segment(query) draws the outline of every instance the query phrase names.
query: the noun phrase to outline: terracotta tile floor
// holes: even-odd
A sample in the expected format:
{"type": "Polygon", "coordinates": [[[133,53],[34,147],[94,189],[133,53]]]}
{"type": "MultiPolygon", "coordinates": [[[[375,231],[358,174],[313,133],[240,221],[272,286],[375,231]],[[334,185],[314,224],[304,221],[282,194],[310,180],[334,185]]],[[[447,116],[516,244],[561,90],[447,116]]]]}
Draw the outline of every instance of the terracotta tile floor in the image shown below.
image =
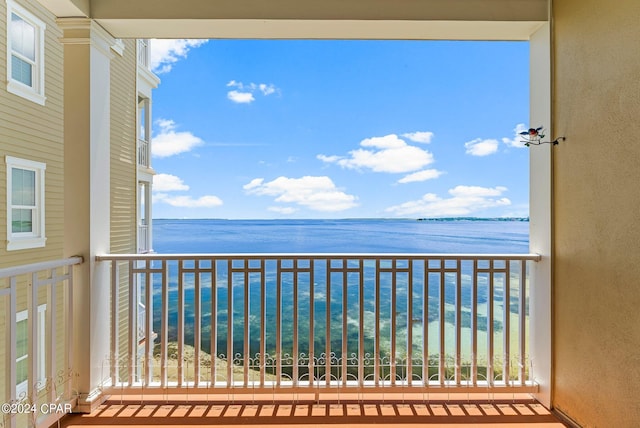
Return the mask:
{"type": "Polygon", "coordinates": [[[429,398],[404,396],[399,399],[394,397],[369,397],[362,399],[347,396],[337,397],[324,397],[319,401],[299,395],[294,398],[281,396],[262,399],[235,397],[231,400],[220,397],[149,396],[141,397],[112,397],[92,413],[69,415],[52,427],[71,428],[120,426],[124,428],[153,427],[202,427],[229,428],[241,426],[245,427],[330,428],[361,428],[370,427],[387,428],[442,427],[450,428],[489,427],[562,428],[566,427],[543,406],[528,398],[496,395],[482,398],[432,394],[429,398]]]}

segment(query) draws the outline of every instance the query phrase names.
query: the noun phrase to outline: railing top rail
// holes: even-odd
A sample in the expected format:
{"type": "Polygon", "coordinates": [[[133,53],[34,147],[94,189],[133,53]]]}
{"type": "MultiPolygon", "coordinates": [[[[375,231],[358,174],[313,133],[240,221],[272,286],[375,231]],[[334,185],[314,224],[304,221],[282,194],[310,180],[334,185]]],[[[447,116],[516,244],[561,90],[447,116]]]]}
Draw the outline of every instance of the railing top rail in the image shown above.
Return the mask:
{"type": "Polygon", "coordinates": [[[84,259],[80,256],[76,256],[68,258],[50,261],[35,263],[12,267],[0,269],[0,278],[4,278],[19,275],[26,274],[38,271],[79,264],[83,263],[84,259]]]}
{"type": "Polygon", "coordinates": [[[368,259],[372,260],[381,259],[385,260],[392,259],[436,259],[483,260],[497,259],[502,260],[522,260],[541,261],[542,255],[533,253],[515,254],[467,254],[445,253],[205,253],[164,254],[154,253],[152,254],[110,254],[96,255],[96,261],[141,260],[175,260],[186,259],[190,260],[213,259],[263,259],[267,260],[286,259],[368,259]]]}

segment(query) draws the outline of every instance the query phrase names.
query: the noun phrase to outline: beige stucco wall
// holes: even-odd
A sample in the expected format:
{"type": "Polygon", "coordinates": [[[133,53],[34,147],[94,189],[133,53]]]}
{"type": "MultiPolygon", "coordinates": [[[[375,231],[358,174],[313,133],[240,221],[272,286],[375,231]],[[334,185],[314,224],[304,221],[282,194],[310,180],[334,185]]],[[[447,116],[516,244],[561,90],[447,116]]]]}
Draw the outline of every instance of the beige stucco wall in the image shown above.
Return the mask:
{"type": "Polygon", "coordinates": [[[554,62],[553,118],[556,135],[566,135],[567,140],[554,149],[554,289],[553,354],[554,372],[553,405],[585,427],[634,427],[640,422],[640,262],[640,141],[640,2],[636,0],[553,0],[553,46],[554,62]]]}
{"type": "Polygon", "coordinates": [[[7,80],[7,14],[5,1],[0,1],[0,268],[62,258],[63,232],[63,89],[62,77],[63,49],[57,39],[62,35],[55,23],[55,17],[47,11],[36,1],[21,0],[17,3],[32,13],[46,24],[44,57],[45,61],[45,92],[46,100],[44,106],[8,92],[6,84],[7,80]],[[7,251],[6,165],[5,155],[45,163],[45,225],[46,245],[42,248],[7,251]]]}

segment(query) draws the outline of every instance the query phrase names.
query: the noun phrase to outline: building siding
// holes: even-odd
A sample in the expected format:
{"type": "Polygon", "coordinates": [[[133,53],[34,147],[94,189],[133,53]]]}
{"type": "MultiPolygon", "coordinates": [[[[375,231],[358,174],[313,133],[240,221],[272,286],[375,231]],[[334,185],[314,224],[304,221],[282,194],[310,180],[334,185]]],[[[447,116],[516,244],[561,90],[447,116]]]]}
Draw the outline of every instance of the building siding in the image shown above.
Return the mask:
{"type": "Polygon", "coordinates": [[[137,203],[136,198],[137,188],[136,173],[137,169],[136,160],[136,118],[137,110],[136,79],[137,61],[135,40],[126,40],[123,56],[115,55],[111,62],[111,197],[111,253],[137,253],[136,234],[137,217],[136,212],[137,203]]]}
{"type": "MultiPolygon", "coordinates": [[[[137,91],[136,87],[137,67],[136,40],[125,40],[124,44],[125,48],[122,56],[116,55],[111,62],[111,201],[111,253],[137,253],[137,142],[136,138],[137,108],[137,91]]],[[[129,355],[125,339],[129,330],[129,284],[128,265],[119,268],[119,282],[120,286],[118,303],[120,340],[117,349],[118,355],[129,355]]],[[[118,361],[118,363],[126,373],[126,363],[118,361]]]]}
{"type": "Polygon", "coordinates": [[[6,59],[7,55],[7,19],[6,1],[0,2],[0,82],[0,132],[0,211],[0,268],[62,258],[64,209],[63,202],[63,64],[63,49],[58,40],[62,34],[55,23],[55,17],[35,1],[19,0],[19,4],[39,18],[46,24],[44,57],[45,63],[45,91],[46,101],[44,106],[40,105],[8,92],[6,87],[7,75],[6,59]],[[6,194],[7,189],[5,155],[46,163],[45,182],[45,227],[46,245],[42,248],[11,251],[6,251],[6,229],[7,217],[6,194]]]}
{"type": "MultiPolygon", "coordinates": [[[[46,24],[45,39],[45,106],[40,105],[8,92],[4,83],[0,87],[0,190],[0,268],[59,259],[63,258],[64,232],[64,122],[63,47],[59,41],[63,32],[57,27],[54,16],[45,11],[37,2],[23,0],[18,3],[34,14],[46,24]],[[45,247],[25,250],[6,251],[6,227],[7,217],[6,194],[6,166],[4,157],[8,155],[45,163],[45,235],[47,239],[45,247]]],[[[111,62],[111,193],[110,197],[111,213],[111,251],[118,253],[136,252],[137,247],[136,238],[136,190],[136,123],[137,105],[136,86],[137,64],[135,40],[126,40],[123,56],[115,54],[111,62]]],[[[69,344],[63,341],[63,294],[59,293],[55,301],[57,334],[54,339],[57,344],[55,373],[46,373],[54,382],[68,375],[64,362],[64,353],[69,344]]],[[[6,2],[0,0],[0,81],[7,82],[6,2]]],[[[30,277],[24,276],[19,278],[17,290],[17,312],[27,308],[30,277]]],[[[5,384],[6,349],[0,346],[0,359],[2,366],[0,373],[0,384],[5,384]]],[[[0,322],[3,344],[7,333],[4,316],[0,322]]],[[[38,304],[46,301],[46,291],[43,287],[38,297],[38,304]]],[[[127,309],[128,294],[123,293],[120,308],[127,309]]],[[[0,288],[7,287],[6,281],[0,281],[0,288]]],[[[128,321],[126,317],[121,317],[121,324],[128,321]]],[[[126,269],[122,269],[122,274],[127,275],[126,269]]],[[[4,309],[4,298],[0,303],[4,309]]],[[[2,396],[3,401],[7,401],[7,397],[2,396]]]]}
{"type": "MultiPolygon", "coordinates": [[[[44,73],[45,105],[39,105],[7,91],[7,15],[6,2],[0,2],[0,88],[0,268],[59,259],[63,256],[63,223],[64,219],[63,190],[64,147],[63,132],[63,49],[58,40],[62,34],[55,22],[55,17],[36,2],[23,0],[18,3],[45,23],[44,73]],[[7,188],[5,155],[45,163],[45,235],[47,239],[44,247],[24,250],[7,251],[7,188]]],[[[17,313],[27,309],[27,301],[31,279],[27,276],[18,277],[16,293],[17,313]]],[[[35,307],[46,301],[46,291],[43,287],[39,293],[35,307]]],[[[0,384],[5,385],[5,367],[0,372],[0,384]]],[[[5,337],[7,333],[4,316],[2,320],[2,330],[5,337]]],[[[6,351],[3,347],[0,357],[5,365],[6,351]]],[[[59,323],[56,340],[61,337],[62,327],[59,323]]],[[[8,287],[8,281],[1,281],[0,287],[8,287]]],[[[55,304],[59,309],[58,302],[62,298],[60,294],[55,304]]],[[[3,397],[3,402],[9,401],[7,397],[3,397]]],[[[50,378],[56,374],[48,374],[50,378]]]]}

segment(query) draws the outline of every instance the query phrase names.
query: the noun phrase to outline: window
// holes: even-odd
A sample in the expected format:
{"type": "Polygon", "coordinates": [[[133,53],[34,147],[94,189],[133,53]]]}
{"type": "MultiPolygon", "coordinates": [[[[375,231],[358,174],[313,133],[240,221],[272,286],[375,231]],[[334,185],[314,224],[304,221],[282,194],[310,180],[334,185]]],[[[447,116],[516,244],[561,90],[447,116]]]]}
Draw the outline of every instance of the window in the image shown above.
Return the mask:
{"type": "MultiPolygon", "coordinates": [[[[28,325],[27,310],[16,313],[16,397],[20,398],[27,393],[28,385],[28,366],[29,362],[28,357],[28,340],[29,336],[28,325]]],[[[46,305],[43,304],[38,307],[38,313],[37,317],[38,327],[38,341],[37,346],[38,352],[37,371],[35,384],[39,384],[40,388],[44,387],[43,383],[45,370],[45,323],[46,305]]]]}
{"type": "Polygon", "coordinates": [[[15,250],[41,247],[45,245],[44,176],[46,165],[42,163],[6,156],[7,174],[7,250],[15,250]]]}
{"type": "Polygon", "coordinates": [[[30,100],[42,105],[45,103],[44,90],[44,32],[46,27],[44,23],[26,10],[12,1],[7,0],[7,90],[12,93],[30,100]]]}
{"type": "Polygon", "coordinates": [[[138,165],[150,168],[150,137],[151,133],[150,126],[150,111],[149,107],[150,99],[138,96],[138,127],[139,131],[138,136],[138,165]]]}

